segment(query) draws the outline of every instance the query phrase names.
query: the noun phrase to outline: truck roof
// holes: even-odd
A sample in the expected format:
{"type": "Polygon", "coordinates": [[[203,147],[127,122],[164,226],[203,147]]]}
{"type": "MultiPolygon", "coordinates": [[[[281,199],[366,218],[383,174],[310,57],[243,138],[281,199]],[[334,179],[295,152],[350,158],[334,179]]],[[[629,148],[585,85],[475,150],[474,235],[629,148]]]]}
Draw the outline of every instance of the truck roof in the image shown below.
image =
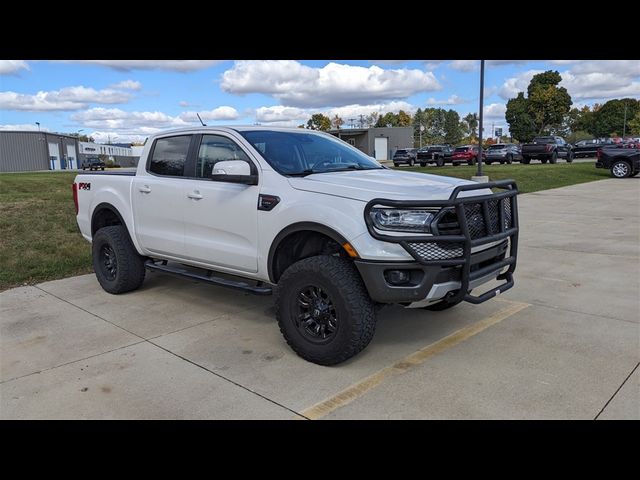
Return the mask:
{"type": "Polygon", "coordinates": [[[208,130],[217,131],[235,131],[237,132],[263,130],[261,131],[277,131],[293,133],[318,133],[322,134],[326,132],[323,132],[315,130],[304,129],[296,127],[278,127],[254,125],[235,125],[231,126],[217,125],[208,126],[195,125],[188,127],[183,127],[165,130],[149,135],[149,138],[160,136],[172,133],[177,133],[197,131],[200,132],[208,130]]]}

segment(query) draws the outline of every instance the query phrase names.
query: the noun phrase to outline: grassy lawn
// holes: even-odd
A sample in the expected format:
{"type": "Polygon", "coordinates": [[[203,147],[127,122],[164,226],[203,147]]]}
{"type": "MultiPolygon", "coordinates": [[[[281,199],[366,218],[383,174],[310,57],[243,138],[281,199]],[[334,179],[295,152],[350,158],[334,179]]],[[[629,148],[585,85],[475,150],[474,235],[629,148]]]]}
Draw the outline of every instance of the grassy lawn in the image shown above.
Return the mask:
{"type": "Polygon", "coordinates": [[[76,222],[71,187],[75,173],[71,172],[51,173],[14,173],[0,174],[0,277],[0,290],[28,283],[33,283],[91,272],[90,244],[81,237],[76,222]]]}
{"type": "MultiPolygon", "coordinates": [[[[493,164],[489,166],[483,165],[483,174],[489,176],[490,180],[515,179],[520,193],[527,193],[609,178],[610,174],[609,170],[595,168],[593,162],[568,164],[562,161],[554,165],[549,164],[533,163],[529,165],[523,165],[516,163],[509,165],[493,164]]],[[[460,178],[469,180],[476,172],[477,166],[447,166],[441,167],[430,166],[422,167],[398,167],[399,170],[408,170],[460,178]]]]}
{"type": "MultiPolygon", "coordinates": [[[[0,174],[0,287],[0,291],[24,284],[30,284],[92,272],[90,244],[81,237],[77,227],[71,189],[71,185],[76,173],[70,172],[43,173],[0,174]]],[[[593,163],[543,165],[538,163],[529,165],[498,165],[484,166],[484,173],[494,180],[511,178],[517,181],[520,192],[525,193],[609,178],[609,171],[594,168],[593,163]]],[[[476,172],[476,166],[429,167],[398,167],[402,170],[409,170],[468,179],[476,172]]]]}

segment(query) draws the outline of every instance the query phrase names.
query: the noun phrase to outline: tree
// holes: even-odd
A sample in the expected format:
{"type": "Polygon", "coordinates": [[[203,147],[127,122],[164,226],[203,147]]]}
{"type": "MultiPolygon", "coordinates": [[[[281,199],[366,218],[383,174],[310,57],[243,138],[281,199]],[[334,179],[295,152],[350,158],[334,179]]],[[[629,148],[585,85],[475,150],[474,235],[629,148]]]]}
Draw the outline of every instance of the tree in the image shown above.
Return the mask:
{"type": "Polygon", "coordinates": [[[526,142],[531,140],[536,134],[536,127],[528,112],[528,102],[523,92],[519,92],[515,98],[509,100],[506,105],[506,110],[505,117],[508,124],[511,135],[520,142],[526,142]]]}
{"type": "Polygon", "coordinates": [[[479,122],[477,113],[468,113],[463,119],[466,125],[466,133],[469,137],[474,138],[472,137],[477,137],[477,130],[479,122]]]}
{"type": "Polygon", "coordinates": [[[450,144],[456,144],[462,139],[463,135],[459,114],[451,109],[445,112],[444,127],[444,142],[450,144]]]}
{"type": "Polygon", "coordinates": [[[337,114],[336,113],[333,119],[331,119],[331,123],[334,128],[336,129],[340,129],[340,127],[344,124],[344,120],[337,114]]]}
{"type": "Polygon", "coordinates": [[[311,115],[313,116],[308,120],[307,124],[307,128],[314,130],[327,131],[331,129],[332,122],[330,118],[326,116],[321,113],[311,115]]]}
{"type": "Polygon", "coordinates": [[[615,133],[622,136],[624,129],[625,107],[626,103],[626,113],[627,125],[626,134],[630,133],[629,126],[629,121],[634,119],[637,113],[640,112],[640,101],[630,98],[610,100],[600,107],[593,115],[593,125],[591,133],[598,137],[602,137],[611,136],[615,133]]]}
{"type": "Polygon", "coordinates": [[[379,113],[374,111],[371,114],[366,116],[364,120],[365,122],[365,126],[368,127],[372,127],[376,126],[379,117],[379,113]]]}
{"type": "Polygon", "coordinates": [[[569,113],[570,106],[572,105],[572,100],[565,87],[557,87],[562,79],[561,75],[556,71],[547,71],[542,73],[534,75],[527,89],[528,96],[527,101],[527,111],[534,123],[538,135],[543,134],[551,128],[560,126],[565,115],[569,113]]]}
{"type": "Polygon", "coordinates": [[[628,129],[630,135],[634,135],[635,136],[640,135],[640,111],[635,114],[635,116],[630,120],[628,120],[627,125],[627,131],[628,129]]]}
{"type": "Polygon", "coordinates": [[[385,127],[389,126],[394,127],[398,126],[399,119],[397,114],[392,112],[388,112],[383,115],[379,117],[375,126],[378,127],[385,127]]]}
{"type": "Polygon", "coordinates": [[[407,113],[403,110],[399,110],[399,111],[397,115],[397,126],[402,127],[406,127],[411,126],[412,123],[412,119],[411,115],[407,113]]]}

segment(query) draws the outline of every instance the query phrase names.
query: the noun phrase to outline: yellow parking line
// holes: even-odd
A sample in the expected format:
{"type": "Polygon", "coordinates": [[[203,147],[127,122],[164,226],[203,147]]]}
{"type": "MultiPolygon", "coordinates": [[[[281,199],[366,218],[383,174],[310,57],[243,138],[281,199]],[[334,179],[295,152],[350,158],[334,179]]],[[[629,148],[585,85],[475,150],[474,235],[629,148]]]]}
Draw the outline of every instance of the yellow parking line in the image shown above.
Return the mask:
{"type": "Polygon", "coordinates": [[[494,314],[466,327],[458,330],[436,342],[426,346],[408,356],[391,366],[382,369],[343,390],[335,395],[316,404],[299,413],[303,416],[311,420],[319,419],[357,399],[376,387],[389,377],[402,374],[414,367],[421,364],[431,357],[468,339],[473,336],[528,307],[531,304],[501,300],[511,305],[494,314]]]}

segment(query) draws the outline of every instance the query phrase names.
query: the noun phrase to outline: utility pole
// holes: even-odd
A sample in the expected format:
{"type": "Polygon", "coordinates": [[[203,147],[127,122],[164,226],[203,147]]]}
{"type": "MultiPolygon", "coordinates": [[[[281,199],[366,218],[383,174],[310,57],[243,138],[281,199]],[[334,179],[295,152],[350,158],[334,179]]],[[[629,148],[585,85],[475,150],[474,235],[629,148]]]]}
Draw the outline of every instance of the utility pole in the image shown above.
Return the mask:
{"type": "Polygon", "coordinates": [[[480,77],[480,85],[479,108],[479,137],[477,169],[476,176],[472,177],[472,180],[479,181],[488,181],[488,177],[484,177],[482,172],[483,154],[482,139],[483,141],[483,117],[484,85],[484,72],[485,60],[481,60],[480,77]]]}

